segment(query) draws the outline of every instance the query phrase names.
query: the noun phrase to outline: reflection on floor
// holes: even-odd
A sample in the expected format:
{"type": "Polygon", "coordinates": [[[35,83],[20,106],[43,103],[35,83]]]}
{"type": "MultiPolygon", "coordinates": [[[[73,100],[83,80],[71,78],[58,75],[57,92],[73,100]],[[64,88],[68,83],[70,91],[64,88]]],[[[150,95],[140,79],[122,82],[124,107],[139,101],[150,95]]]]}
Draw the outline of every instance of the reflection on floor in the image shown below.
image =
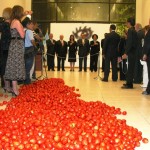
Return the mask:
{"type": "MultiPolygon", "coordinates": [[[[149,141],[150,141],[150,96],[143,96],[141,93],[143,89],[141,88],[139,84],[134,85],[134,89],[130,89],[126,90],[119,88],[123,85],[123,81],[113,82],[110,76],[109,82],[104,82],[100,81],[99,77],[96,72],[92,72],[92,73],[88,71],[86,72],[78,72],[78,68],[77,70],[76,68],[74,72],[70,72],[70,69],[66,69],[66,71],[65,72],[49,71],[48,74],[48,78],[60,78],[64,79],[65,83],[70,86],[74,86],[80,90],[81,98],[85,100],[86,101],[101,101],[107,103],[107,104],[112,106],[119,107],[123,110],[127,110],[127,116],[122,116],[122,118],[126,119],[128,124],[137,128],[141,131],[143,132],[143,137],[145,137],[149,139],[149,141]],[[98,79],[95,79],[95,77],[98,77],[98,79]]],[[[148,144],[142,144],[141,147],[136,149],[137,150],[150,150],[150,143],[148,144]]],[[[7,99],[7,97],[0,97],[0,101],[5,100],[9,100],[11,97],[10,93],[7,99]]],[[[41,75],[39,71],[36,76],[41,75]]],[[[100,73],[100,76],[102,76],[102,73],[100,73]]],[[[43,74],[45,75],[45,71],[43,74]]],[[[2,94],[2,89],[1,92],[2,94]]]]}

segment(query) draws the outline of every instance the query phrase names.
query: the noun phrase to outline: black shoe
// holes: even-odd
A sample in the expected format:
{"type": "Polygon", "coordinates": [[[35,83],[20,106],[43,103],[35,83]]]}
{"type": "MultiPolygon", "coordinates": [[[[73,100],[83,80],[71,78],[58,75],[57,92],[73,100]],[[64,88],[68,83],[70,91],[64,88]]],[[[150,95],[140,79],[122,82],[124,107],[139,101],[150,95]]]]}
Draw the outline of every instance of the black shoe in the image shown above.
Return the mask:
{"type": "Polygon", "coordinates": [[[137,84],[141,84],[142,82],[143,81],[134,80],[133,83],[137,84]]]}
{"type": "Polygon", "coordinates": [[[53,68],[52,71],[55,71],[53,68]]]}
{"type": "Polygon", "coordinates": [[[57,71],[60,71],[60,69],[57,69],[57,71]]]}
{"type": "Polygon", "coordinates": [[[84,70],[84,72],[87,72],[87,70],[84,70]]]}
{"type": "Polygon", "coordinates": [[[142,94],[145,95],[150,95],[150,93],[146,92],[148,91],[143,91],[142,94]]]}
{"type": "Polygon", "coordinates": [[[113,80],[113,82],[117,82],[117,80],[113,80]]]}
{"type": "Polygon", "coordinates": [[[101,81],[106,82],[108,82],[108,80],[103,78],[102,80],[101,78],[101,81]]]}
{"type": "Polygon", "coordinates": [[[80,73],[82,70],[79,70],[80,73]]]}
{"type": "Polygon", "coordinates": [[[65,69],[62,69],[62,71],[65,71],[65,69]]]}
{"type": "Polygon", "coordinates": [[[124,85],[120,88],[125,89],[133,89],[133,85],[126,85],[128,84],[124,85]]]}
{"type": "Polygon", "coordinates": [[[121,78],[120,81],[124,81],[126,80],[121,78]]]}
{"type": "Polygon", "coordinates": [[[128,84],[124,83],[123,86],[126,86],[128,84]]]}

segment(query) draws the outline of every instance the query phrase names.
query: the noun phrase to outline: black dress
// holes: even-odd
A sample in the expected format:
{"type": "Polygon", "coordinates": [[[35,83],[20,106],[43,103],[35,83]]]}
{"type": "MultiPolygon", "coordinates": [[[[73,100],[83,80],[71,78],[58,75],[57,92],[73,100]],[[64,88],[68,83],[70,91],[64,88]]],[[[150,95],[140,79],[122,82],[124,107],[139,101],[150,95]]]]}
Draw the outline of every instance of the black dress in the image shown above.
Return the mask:
{"type": "Polygon", "coordinates": [[[75,40],[72,44],[71,41],[68,42],[69,50],[68,62],[76,62],[76,56],[77,48],[77,44],[75,40]]]}
{"type": "Polygon", "coordinates": [[[6,64],[7,60],[9,47],[11,39],[10,26],[11,25],[7,22],[3,22],[2,25],[1,40],[1,48],[0,46],[2,58],[1,59],[1,75],[2,77],[5,73],[6,64]]]}

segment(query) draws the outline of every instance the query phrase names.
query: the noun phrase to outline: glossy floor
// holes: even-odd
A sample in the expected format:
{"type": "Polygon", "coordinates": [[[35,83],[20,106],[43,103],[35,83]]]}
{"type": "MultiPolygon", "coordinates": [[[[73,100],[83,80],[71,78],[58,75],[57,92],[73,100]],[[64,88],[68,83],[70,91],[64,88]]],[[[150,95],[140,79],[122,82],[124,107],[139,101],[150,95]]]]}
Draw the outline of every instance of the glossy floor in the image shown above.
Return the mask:
{"type": "MultiPolygon", "coordinates": [[[[71,71],[67,68],[65,72],[59,71],[61,72],[54,71],[50,71],[46,74],[48,74],[48,78],[60,78],[64,79],[65,83],[70,86],[74,86],[80,90],[81,98],[85,100],[86,101],[101,101],[111,106],[119,107],[120,108],[127,111],[127,116],[123,116],[121,117],[127,120],[127,124],[135,127],[142,131],[144,137],[148,138],[149,140],[150,141],[150,96],[145,96],[140,93],[144,90],[139,86],[141,85],[134,85],[134,89],[130,89],[126,90],[119,88],[122,86],[123,82],[121,81],[113,82],[110,76],[109,82],[103,82],[99,80],[101,79],[95,79],[95,77],[98,77],[97,73],[93,72],[92,73],[88,71],[86,72],[78,72],[78,68],[77,70],[76,68],[74,72],[69,72],[71,71]]],[[[150,150],[150,143],[149,141],[149,144],[142,144],[140,148],[136,148],[136,150],[150,150]]],[[[39,72],[38,71],[37,76],[39,75],[40,77],[41,73],[39,72]]],[[[5,99],[10,99],[11,95],[9,97],[5,99]]],[[[100,76],[102,76],[102,73],[100,73],[100,76]]],[[[2,99],[1,97],[1,102],[4,98],[2,99]]],[[[45,75],[45,71],[43,74],[45,75]]]]}

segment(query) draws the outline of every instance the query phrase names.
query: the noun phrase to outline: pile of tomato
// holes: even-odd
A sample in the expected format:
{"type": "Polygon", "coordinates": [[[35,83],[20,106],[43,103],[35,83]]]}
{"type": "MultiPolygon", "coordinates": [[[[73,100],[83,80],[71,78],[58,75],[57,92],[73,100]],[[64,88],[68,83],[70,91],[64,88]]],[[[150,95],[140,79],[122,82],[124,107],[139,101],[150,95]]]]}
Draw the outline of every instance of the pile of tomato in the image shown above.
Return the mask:
{"type": "Polygon", "coordinates": [[[86,102],[79,97],[81,96],[76,88],[67,86],[62,79],[50,78],[52,79],[46,79],[39,81],[27,86],[22,86],[20,89],[20,95],[15,98],[13,98],[8,102],[4,101],[1,105],[6,105],[6,110],[0,110],[0,150],[69,150],[133,150],[137,147],[139,147],[142,140],[146,144],[149,140],[142,137],[142,133],[135,128],[126,124],[126,120],[117,119],[117,115],[126,115],[126,111],[123,111],[119,108],[111,107],[99,101],[95,102],[86,102]]]}

